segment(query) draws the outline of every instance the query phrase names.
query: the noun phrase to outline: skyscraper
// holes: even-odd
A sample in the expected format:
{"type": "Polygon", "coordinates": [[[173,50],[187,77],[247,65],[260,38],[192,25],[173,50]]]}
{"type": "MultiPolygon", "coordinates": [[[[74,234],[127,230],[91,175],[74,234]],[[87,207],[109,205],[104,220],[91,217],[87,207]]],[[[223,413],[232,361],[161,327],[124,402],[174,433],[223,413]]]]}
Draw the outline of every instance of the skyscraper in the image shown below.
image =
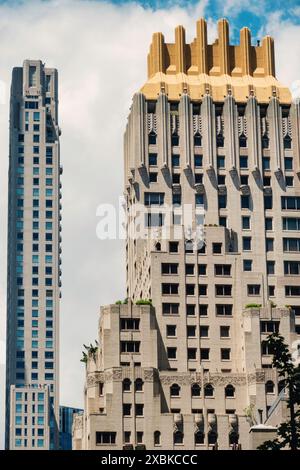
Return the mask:
{"type": "Polygon", "coordinates": [[[75,413],[79,414],[83,412],[82,409],[64,406],[60,406],[59,409],[60,420],[59,427],[59,450],[72,450],[72,432],[73,418],[75,413]]]}
{"type": "Polygon", "coordinates": [[[290,91],[275,79],[273,39],[266,37],[256,46],[252,46],[249,28],[241,29],[239,45],[229,45],[229,27],[226,20],[218,21],[218,37],[212,45],[207,43],[206,21],[197,21],[197,37],[187,45],[183,26],[176,27],[174,44],[165,43],[162,33],[154,34],[148,58],[148,80],[138,93],[134,95],[124,139],[125,173],[125,192],[128,234],[126,243],[128,304],[102,307],[99,322],[99,348],[88,355],[84,415],[74,419],[74,448],[105,448],[140,447],[166,449],[205,449],[218,446],[221,450],[241,445],[242,449],[255,448],[259,441],[257,423],[278,424],[286,415],[284,409],[284,393],[265,341],[269,333],[280,331],[291,347],[300,332],[300,241],[299,236],[300,182],[300,111],[299,102],[292,103],[290,91]],[[140,230],[140,209],[135,210],[137,203],[144,209],[144,230],[140,230]],[[186,205],[193,215],[186,224],[186,205]],[[147,305],[142,299],[151,299],[152,306],[147,305]]]}
{"type": "Polygon", "coordinates": [[[57,70],[48,68],[39,60],[25,60],[23,67],[13,68],[11,90],[10,113],[9,183],[8,206],[8,259],[7,292],[7,352],[6,375],[6,448],[15,449],[51,449],[58,447],[59,398],[58,369],[59,322],[61,231],[61,188],[60,177],[62,170],[60,163],[58,115],[58,83],[57,70]]]}

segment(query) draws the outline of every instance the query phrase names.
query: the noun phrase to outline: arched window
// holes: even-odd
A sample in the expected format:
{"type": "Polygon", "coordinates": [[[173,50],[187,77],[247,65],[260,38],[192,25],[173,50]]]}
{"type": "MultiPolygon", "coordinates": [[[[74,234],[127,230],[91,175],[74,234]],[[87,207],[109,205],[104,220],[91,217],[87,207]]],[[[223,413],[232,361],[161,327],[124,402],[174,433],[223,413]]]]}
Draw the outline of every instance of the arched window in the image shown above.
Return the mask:
{"type": "Polygon", "coordinates": [[[266,393],[269,394],[274,394],[275,389],[274,382],[270,380],[268,381],[267,381],[265,385],[266,393]]]}
{"type": "Polygon", "coordinates": [[[183,442],[183,438],[184,436],[182,432],[180,431],[176,431],[173,436],[174,442],[174,444],[182,444],[183,442]]]}
{"type": "Polygon", "coordinates": [[[284,148],[287,149],[291,149],[292,143],[291,137],[288,135],[287,134],[284,138],[284,148]]]}
{"type": "Polygon", "coordinates": [[[161,251],[161,245],[158,241],[158,244],[157,242],[155,246],[156,250],[157,251],[161,251]]]}
{"type": "Polygon", "coordinates": [[[161,435],[160,431],[155,431],[154,434],[154,445],[160,445],[161,435]]]}
{"type": "Polygon", "coordinates": [[[245,135],[243,134],[241,135],[240,135],[239,139],[239,143],[240,147],[244,147],[243,148],[247,147],[247,139],[245,135]]]}
{"type": "Polygon", "coordinates": [[[235,395],[235,387],[232,385],[230,384],[225,387],[225,396],[226,398],[230,397],[234,397],[235,395]]]}
{"type": "Polygon", "coordinates": [[[191,393],[193,397],[197,397],[200,396],[201,390],[200,386],[198,385],[200,384],[194,383],[191,388],[191,393]]]}
{"type": "Polygon", "coordinates": [[[232,430],[229,434],[229,444],[232,445],[238,444],[239,436],[237,432],[233,431],[232,430]]]}
{"type": "Polygon", "coordinates": [[[201,135],[198,133],[197,132],[194,136],[194,146],[201,146],[202,138],[201,140],[201,135]]]}
{"type": "Polygon", "coordinates": [[[211,384],[207,384],[204,389],[204,396],[207,397],[213,397],[214,393],[214,389],[212,385],[211,384]]]}
{"type": "Polygon", "coordinates": [[[143,387],[144,383],[142,379],[141,378],[137,378],[135,381],[135,391],[143,391],[143,387]]]}
{"type": "Polygon", "coordinates": [[[180,386],[177,384],[172,384],[170,388],[170,393],[171,397],[175,397],[180,396],[180,386]]]}
{"type": "Polygon", "coordinates": [[[125,378],[123,381],[123,391],[130,391],[131,387],[131,380],[129,378],[125,378]]]}
{"type": "Polygon", "coordinates": [[[148,137],[148,141],[150,145],[155,145],[156,143],[157,136],[155,132],[154,133],[153,131],[149,133],[148,137]]]}
{"type": "Polygon", "coordinates": [[[204,442],[204,433],[201,431],[197,431],[195,434],[195,444],[203,444],[204,442]]]}
{"type": "Polygon", "coordinates": [[[208,436],[208,444],[213,445],[217,443],[217,433],[214,431],[209,431],[208,436]]]}

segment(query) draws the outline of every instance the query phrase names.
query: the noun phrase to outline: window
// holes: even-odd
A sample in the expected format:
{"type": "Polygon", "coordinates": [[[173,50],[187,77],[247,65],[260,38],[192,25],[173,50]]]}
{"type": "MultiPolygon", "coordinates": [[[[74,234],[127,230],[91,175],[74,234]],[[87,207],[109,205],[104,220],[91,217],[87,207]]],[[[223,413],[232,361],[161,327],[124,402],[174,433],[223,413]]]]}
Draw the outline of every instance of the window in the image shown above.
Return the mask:
{"type": "Polygon", "coordinates": [[[285,157],[284,160],[284,167],[285,171],[292,171],[293,169],[293,158],[291,157],[285,157]]]}
{"type": "Polygon", "coordinates": [[[300,210],[300,197],[286,196],[282,196],[281,199],[281,206],[282,210],[300,210]]]}
{"type": "Polygon", "coordinates": [[[185,274],[188,275],[194,275],[194,265],[192,264],[186,264],[185,267],[185,274]]]}
{"type": "Polygon", "coordinates": [[[263,179],[263,186],[266,187],[270,187],[271,185],[271,177],[269,176],[264,176],[263,179]]]}
{"type": "Polygon", "coordinates": [[[180,182],[180,174],[178,173],[173,173],[172,176],[172,183],[175,184],[179,184],[180,182]]]}
{"type": "Polygon", "coordinates": [[[172,134],[171,137],[171,145],[174,146],[178,146],[179,144],[179,136],[176,134],[172,134]]]}
{"type": "Polygon", "coordinates": [[[300,296],[300,286],[285,286],[285,296],[300,296]]]}
{"type": "Polygon", "coordinates": [[[230,360],[231,356],[231,350],[228,348],[221,348],[221,352],[220,350],[221,356],[221,360],[230,360]]]}
{"type": "Polygon", "coordinates": [[[209,326],[201,325],[200,326],[200,337],[203,338],[207,338],[209,335],[209,326]]]}
{"type": "Polygon", "coordinates": [[[204,394],[205,398],[209,398],[214,396],[214,389],[212,385],[210,384],[206,384],[204,388],[204,394]]]}
{"type": "Polygon", "coordinates": [[[215,265],[215,275],[218,276],[230,276],[231,274],[231,265],[223,264],[225,265],[215,265]]]}
{"type": "Polygon", "coordinates": [[[269,217],[265,218],[265,230],[270,231],[274,230],[273,229],[273,219],[269,217]]]}
{"type": "Polygon", "coordinates": [[[249,230],[250,228],[250,217],[248,216],[242,216],[242,229],[245,230],[249,230]]]}
{"type": "Polygon", "coordinates": [[[178,292],[179,284],[175,283],[162,283],[162,294],[165,295],[178,295],[178,292]]]}
{"type": "Polygon", "coordinates": [[[107,444],[115,444],[116,442],[116,432],[96,432],[96,445],[107,444]]]}
{"type": "Polygon", "coordinates": [[[283,238],[283,251],[286,252],[299,252],[300,250],[300,238],[283,238]]]}
{"type": "Polygon", "coordinates": [[[262,351],[262,355],[268,355],[272,354],[272,352],[269,345],[266,341],[262,341],[261,346],[262,351]]]}
{"type": "Polygon", "coordinates": [[[263,170],[270,170],[270,158],[268,157],[263,157],[262,161],[263,165],[263,170]]]}
{"type": "Polygon", "coordinates": [[[154,445],[156,446],[160,445],[161,441],[161,435],[160,431],[155,431],[154,434],[154,445]]]}
{"type": "Polygon", "coordinates": [[[217,156],[217,167],[218,169],[225,168],[225,156],[217,156]]]}
{"type": "Polygon", "coordinates": [[[177,348],[175,347],[168,347],[167,350],[167,355],[168,359],[176,359],[177,355],[177,348]]]}
{"type": "Polygon", "coordinates": [[[158,181],[157,180],[158,173],[150,172],[149,175],[149,179],[150,183],[154,183],[158,181]]]}
{"type": "Polygon", "coordinates": [[[200,348],[200,360],[209,360],[210,354],[210,349],[208,348],[200,348]]]}
{"type": "Polygon", "coordinates": [[[166,315],[175,314],[177,315],[179,312],[179,304],[177,303],[163,303],[162,306],[162,313],[166,315]]]}
{"type": "Polygon", "coordinates": [[[208,312],[208,305],[202,304],[201,304],[199,306],[199,315],[202,316],[207,316],[208,312]]]}
{"type": "Polygon", "coordinates": [[[187,336],[190,337],[195,337],[196,335],[196,326],[194,325],[188,325],[187,328],[187,336]]]}
{"type": "Polygon", "coordinates": [[[224,137],[220,134],[218,134],[216,138],[216,143],[217,147],[224,147],[224,137]]]}
{"type": "Polygon", "coordinates": [[[170,396],[173,397],[179,397],[180,395],[180,391],[181,389],[179,385],[175,383],[176,384],[172,384],[170,388],[170,396]]]}
{"type": "Polygon", "coordinates": [[[197,351],[196,348],[188,348],[187,351],[187,356],[188,360],[196,360],[197,351]]]}
{"type": "Polygon", "coordinates": [[[149,153],[148,162],[149,160],[149,166],[157,166],[157,154],[155,153],[149,153]]]}
{"type": "Polygon", "coordinates": [[[273,205],[273,200],[272,196],[264,196],[264,206],[265,210],[269,210],[272,209],[273,205]]]}
{"type": "Polygon", "coordinates": [[[204,195],[202,194],[196,194],[195,197],[195,202],[196,206],[201,205],[205,204],[204,203],[204,195]]]}
{"type": "Polygon", "coordinates": [[[123,381],[123,392],[130,391],[131,387],[131,380],[129,378],[125,378],[123,381]]]}
{"type": "Polygon", "coordinates": [[[240,168],[243,169],[247,169],[248,167],[248,157],[246,156],[240,156],[240,168]]]}
{"type": "Polygon", "coordinates": [[[201,168],[203,165],[203,156],[201,155],[195,155],[194,158],[194,162],[195,168],[201,168]]]}
{"type": "Polygon", "coordinates": [[[215,287],[215,292],[216,296],[231,296],[232,294],[232,285],[226,284],[225,285],[221,284],[216,284],[215,287]]]}
{"type": "Polygon", "coordinates": [[[270,275],[274,275],[275,273],[275,261],[267,261],[267,274],[270,275]]]}
{"type": "Polygon", "coordinates": [[[172,253],[178,253],[178,251],[179,243],[177,242],[169,242],[169,252],[172,253]]]}
{"type": "Polygon", "coordinates": [[[135,318],[120,318],[120,326],[121,330],[139,330],[140,320],[141,319],[135,318]]]}
{"type": "Polygon", "coordinates": [[[216,315],[232,316],[232,304],[216,304],[216,315]]]}
{"type": "Polygon", "coordinates": [[[175,432],[174,432],[173,436],[173,440],[174,444],[183,444],[184,435],[183,434],[181,431],[177,431],[175,432]]]}
{"type": "Polygon", "coordinates": [[[239,143],[240,147],[244,147],[243,148],[247,147],[247,137],[243,134],[241,135],[240,135],[239,139],[239,143]]]}
{"type": "Polygon", "coordinates": [[[248,175],[240,175],[240,181],[241,185],[248,185],[248,181],[249,179],[248,175]]]}
{"type": "Polygon", "coordinates": [[[284,261],[284,274],[287,275],[299,275],[300,273],[300,261],[284,261]]]}
{"type": "Polygon", "coordinates": [[[293,187],[294,185],[294,177],[292,176],[286,176],[285,179],[285,183],[287,187],[293,187]]]}
{"type": "Polygon", "coordinates": [[[178,263],[162,263],[161,266],[161,273],[164,274],[178,274],[178,263]]]}
{"type": "Polygon", "coordinates": [[[243,245],[243,251],[251,251],[251,237],[242,237],[243,245]]]}
{"type": "Polygon", "coordinates": [[[278,321],[261,321],[260,325],[261,333],[268,333],[266,334],[277,333],[279,330],[279,326],[280,322],[278,321]]]}
{"type": "Polygon", "coordinates": [[[143,416],[144,414],[144,404],[135,404],[135,412],[136,416],[143,416]]]}
{"type": "Polygon", "coordinates": [[[228,326],[220,326],[220,337],[223,338],[229,338],[230,336],[230,327],[228,326]]]}
{"type": "Polygon", "coordinates": [[[250,209],[250,196],[241,196],[241,208],[244,209],[250,209]]]}
{"type": "Polygon", "coordinates": [[[269,381],[266,382],[265,387],[266,394],[274,394],[275,392],[275,387],[274,382],[269,380],[269,381]]]}
{"type": "Polygon", "coordinates": [[[213,243],[212,246],[212,250],[214,254],[221,254],[222,250],[222,243],[213,243]]]}
{"type": "Polygon", "coordinates": [[[227,195],[218,195],[218,205],[219,209],[223,209],[227,207],[227,195]]]}
{"type": "Polygon", "coordinates": [[[248,292],[248,296],[259,296],[260,294],[260,285],[256,284],[248,284],[247,288],[248,292]]]}
{"type": "Polygon", "coordinates": [[[176,155],[178,154],[174,155],[173,153],[172,158],[172,166],[175,167],[179,167],[180,165],[180,155],[176,155]]]}
{"type": "Polygon", "coordinates": [[[131,410],[132,406],[133,405],[129,404],[125,403],[127,404],[123,404],[123,416],[131,416],[131,410]]]}
{"type": "Polygon", "coordinates": [[[286,218],[286,217],[282,219],[282,222],[283,230],[300,231],[300,218],[286,218]]]}
{"type": "Polygon", "coordinates": [[[169,337],[176,337],[176,325],[166,325],[166,336],[169,337]]]}
{"type": "Polygon", "coordinates": [[[195,295],[195,285],[193,284],[186,284],[186,295],[195,295]]]}
{"type": "Polygon", "coordinates": [[[135,381],[135,390],[136,392],[140,392],[143,391],[144,382],[143,381],[141,378],[137,378],[135,381]]]}
{"type": "Polygon", "coordinates": [[[219,225],[225,227],[227,227],[227,217],[222,216],[220,217],[219,218],[219,225]]]}
{"type": "Polygon", "coordinates": [[[194,397],[199,397],[201,394],[201,388],[199,384],[198,383],[194,383],[191,387],[191,396],[194,397]]]}
{"type": "Polygon", "coordinates": [[[272,238],[266,238],[266,250],[267,252],[274,251],[274,239],[272,238]]]}
{"type": "Polygon", "coordinates": [[[198,184],[202,184],[203,182],[203,174],[197,173],[195,175],[195,183],[198,184]]]}
{"type": "Polygon", "coordinates": [[[140,342],[138,341],[121,341],[121,353],[139,353],[140,347],[140,342]]]}
{"type": "Polygon", "coordinates": [[[252,271],[252,260],[243,260],[243,270],[246,271],[252,271]]]}
{"type": "Polygon", "coordinates": [[[157,136],[155,133],[155,131],[154,133],[153,131],[149,133],[148,137],[148,141],[149,145],[154,145],[156,144],[157,136]]]}
{"type": "Polygon", "coordinates": [[[202,296],[207,296],[207,285],[200,285],[200,283],[198,287],[199,289],[199,295],[202,296]]]}

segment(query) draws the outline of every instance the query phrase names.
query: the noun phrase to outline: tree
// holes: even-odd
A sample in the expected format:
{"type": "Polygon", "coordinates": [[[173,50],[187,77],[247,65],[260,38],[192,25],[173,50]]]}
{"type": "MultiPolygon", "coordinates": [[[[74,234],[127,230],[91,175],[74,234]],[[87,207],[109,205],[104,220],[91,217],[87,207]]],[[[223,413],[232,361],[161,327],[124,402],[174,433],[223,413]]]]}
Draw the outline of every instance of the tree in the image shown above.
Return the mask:
{"type": "Polygon", "coordinates": [[[277,332],[268,336],[266,342],[270,351],[273,356],[272,364],[278,370],[278,376],[282,378],[283,387],[287,393],[287,407],[290,411],[289,421],[280,424],[277,430],[278,437],[272,441],[267,441],[257,448],[260,450],[279,450],[285,448],[289,448],[292,450],[296,450],[300,449],[300,368],[299,364],[295,364],[293,361],[292,355],[289,350],[288,346],[284,341],[284,337],[277,332]]]}

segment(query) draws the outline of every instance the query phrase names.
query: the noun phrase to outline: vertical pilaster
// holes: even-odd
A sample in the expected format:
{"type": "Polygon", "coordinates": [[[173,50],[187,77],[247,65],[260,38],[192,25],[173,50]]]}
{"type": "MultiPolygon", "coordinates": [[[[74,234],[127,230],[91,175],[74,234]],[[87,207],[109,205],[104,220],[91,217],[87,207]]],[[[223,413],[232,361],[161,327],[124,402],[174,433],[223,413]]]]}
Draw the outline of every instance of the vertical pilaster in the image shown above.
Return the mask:
{"type": "Polygon", "coordinates": [[[215,114],[213,101],[211,96],[207,94],[203,99],[201,109],[203,126],[203,153],[204,165],[207,167],[216,165],[216,143],[215,120],[215,114]]]}
{"type": "Polygon", "coordinates": [[[190,99],[187,94],[183,94],[180,101],[179,108],[180,130],[180,151],[182,159],[186,167],[190,167],[191,165],[192,133],[191,131],[192,127],[192,113],[190,99]]]}
{"type": "Polygon", "coordinates": [[[178,26],[175,30],[175,52],[176,68],[176,72],[179,73],[185,73],[186,71],[186,55],[185,50],[186,46],[185,39],[185,30],[182,26],[178,26]]]}
{"type": "Polygon", "coordinates": [[[251,37],[250,30],[246,27],[245,27],[241,29],[240,33],[240,37],[241,59],[241,63],[242,75],[251,75],[252,72],[250,55],[251,41],[251,37]]]}
{"type": "Polygon", "coordinates": [[[219,55],[220,71],[220,75],[227,74],[231,73],[230,72],[229,51],[229,28],[228,21],[224,19],[221,19],[218,23],[218,27],[219,49],[219,55]]]}
{"type": "Polygon", "coordinates": [[[292,140],[293,152],[294,158],[295,172],[299,174],[300,170],[300,99],[298,98],[292,103],[291,108],[292,133],[292,140]]]}
{"type": "Polygon", "coordinates": [[[133,106],[132,104],[133,115],[134,149],[135,161],[137,166],[145,166],[145,147],[146,113],[146,105],[144,95],[141,93],[136,93],[133,98],[133,106]]]}
{"type": "Polygon", "coordinates": [[[238,142],[238,134],[237,113],[235,101],[232,95],[228,95],[224,101],[224,120],[225,142],[227,158],[230,160],[230,168],[237,166],[238,142]]]}
{"type": "Polygon", "coordinates": [[[261,158],[260,125],[259,110],[255,96],[250,96],[247,103],[246,112],[247,122],[248,138],[248,142],[249,168],[253,169],[257,168],[261,168],[261,164],[262,158],[261,158]]]}
{"type": "Polygon", "coordinates": [[[157,108],[158,130],[158,154],[161,161],[162,166],[168,167],[170,162],[170,150],[171,146],[170,137],[170,121],[169,106],[167,96],[163,93],[161,93],[158,98],[157,103],[157,108]]]}
{"type": "Polygon", "coordinates": [[[282,170],[282,159],[283,149],[282,126],[281,111],[278,99],[276,97],[272,97],[269,106],[268,111],[270,126],[270,154],[274,156],[273,165],[271,164],[275,170],[282,170]]]}
{"type": "Polygon", "coordinates": [[[202,17],[197,23],[197,54],[198,72],[199,74],[203,73],[207,74],[208,72],[207,59],[207,26],[206,22],[202,17]]]}

